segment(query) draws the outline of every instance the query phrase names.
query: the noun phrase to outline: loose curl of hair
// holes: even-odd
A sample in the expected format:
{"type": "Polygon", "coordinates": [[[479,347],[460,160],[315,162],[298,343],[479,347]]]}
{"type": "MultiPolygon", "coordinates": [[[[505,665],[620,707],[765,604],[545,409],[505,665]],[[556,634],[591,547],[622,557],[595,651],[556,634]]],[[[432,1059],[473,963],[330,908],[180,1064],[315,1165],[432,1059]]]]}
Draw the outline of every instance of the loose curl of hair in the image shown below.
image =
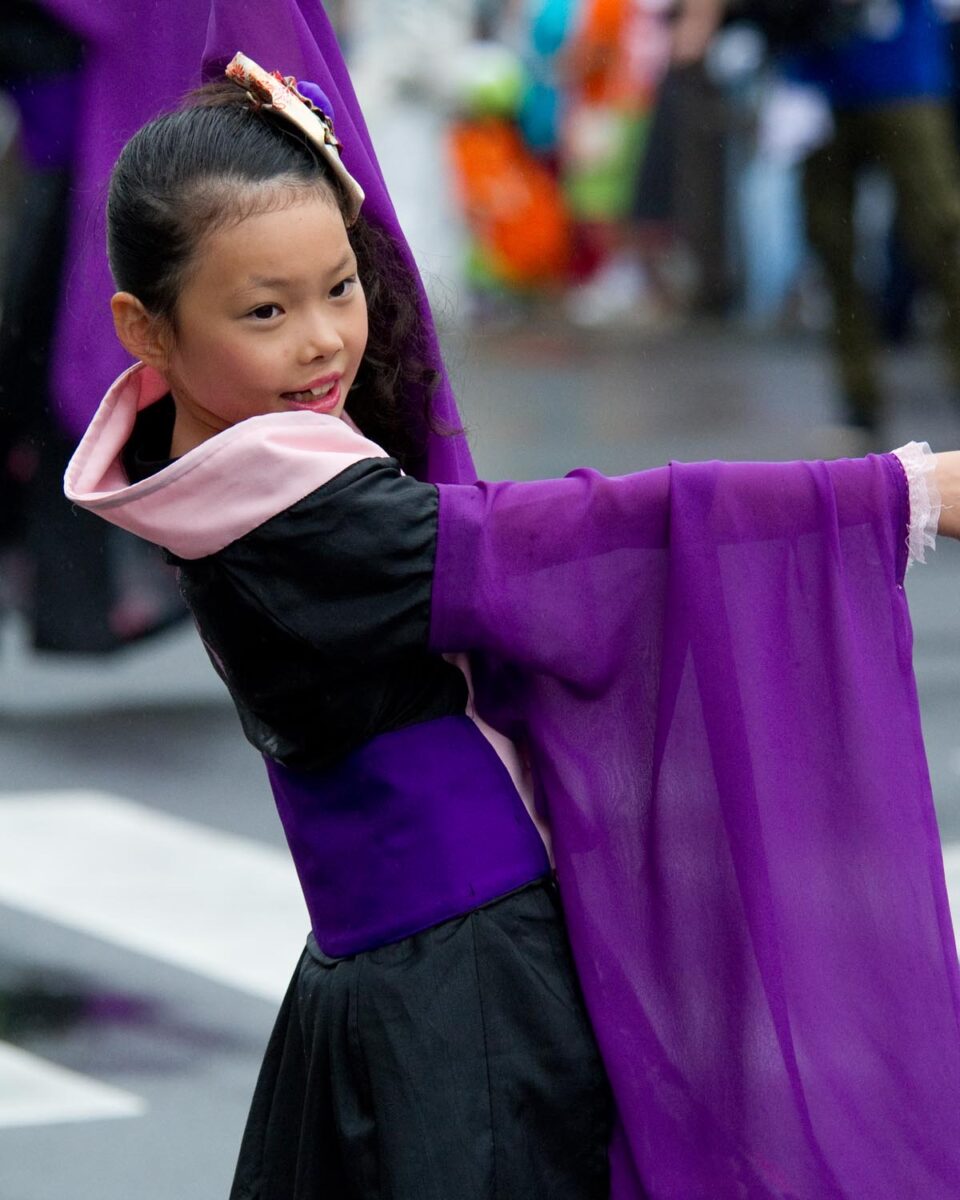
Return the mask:
{"type": "MultiPolygon", "coordinates": [[[[328,197],[344,216],[347,204],[341,188],[323,159],[297,130],[267,109],[253,103],[239,87],[226,80],[213,82],[188,95],[182,107],[147,124],[125,145],[112,174],[107,208],[108,254],[116,286],[135,295],[152,316],[166,323],[176,337],[177,302],[204,237],[220,227],[295,200],[298,192],[313,190],[328,197]]],[[[442,428],[434,416],[432,402],[440,372],[430,362],[417,282],[392,239],[361,215],[347,230],[366,297],[369,329],[367,347],[346,407],[364,433],[405,465],[422,455],[428,433],[455,434],[461,430],[442,428]]]]}

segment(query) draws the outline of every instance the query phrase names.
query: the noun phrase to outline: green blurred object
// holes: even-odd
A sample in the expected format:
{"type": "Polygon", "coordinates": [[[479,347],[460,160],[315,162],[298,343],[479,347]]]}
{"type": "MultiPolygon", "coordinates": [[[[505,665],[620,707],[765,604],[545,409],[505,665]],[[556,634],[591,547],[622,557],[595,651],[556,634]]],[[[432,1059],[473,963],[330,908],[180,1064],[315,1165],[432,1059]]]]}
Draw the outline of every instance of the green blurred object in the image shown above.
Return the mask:
{"type": "Polygon", "coordinates": [[[564,178],[564,191],[572,217],[584,221],[613,221],[629,216],[635,192],[637,175],[646,143],[650,122],[649,113],[630,113],[612,106],[585,105],[571,118],[575,124],[569,144],[570,148],[564,178]]]}
{"type": "Polygon", "coordinates": [[[520,57],[507,47],[493,42],[475,41],[458,53],[450,67],[450,89],[458,109],[464,114],[472,117],[493,116],[510,118],[518,114],[527,83],[526,74],[520,57]]]}

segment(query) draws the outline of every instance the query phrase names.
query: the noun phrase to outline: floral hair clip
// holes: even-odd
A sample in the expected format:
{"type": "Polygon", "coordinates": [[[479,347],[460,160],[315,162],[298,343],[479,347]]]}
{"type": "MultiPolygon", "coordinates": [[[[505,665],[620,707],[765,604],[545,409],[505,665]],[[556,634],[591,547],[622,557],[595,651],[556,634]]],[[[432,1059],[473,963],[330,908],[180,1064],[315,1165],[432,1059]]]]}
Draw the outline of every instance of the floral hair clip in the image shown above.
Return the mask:
{"type": "Polygon", "coordinates": [[[245,89],[253,105],[276,112],[298,129],[319,152],[343,187],[347,198],[346,224],[353,225],[364,201],[364,191],[342,163],[341,144],[334,131],[332,107],[326,96],[316,84],[303,80],[299,85],[293,76],[283,76],[278,72],[268,73],[250,58],[238,52],[226,67],[225,74],[232,82],[245,89]]]}

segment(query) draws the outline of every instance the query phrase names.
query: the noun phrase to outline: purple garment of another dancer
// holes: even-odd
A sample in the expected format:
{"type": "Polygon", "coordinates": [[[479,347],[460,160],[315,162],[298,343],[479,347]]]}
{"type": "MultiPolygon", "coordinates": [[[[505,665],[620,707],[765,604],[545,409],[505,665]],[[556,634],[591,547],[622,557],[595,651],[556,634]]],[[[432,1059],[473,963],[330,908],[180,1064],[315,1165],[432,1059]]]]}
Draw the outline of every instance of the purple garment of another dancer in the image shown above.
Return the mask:
{"type": "MultiPolygon", "coordinates": [[[[960,1187],[960,987],[911,664],[911,633],[903,587],[908,493],[899,463],[885,457],[828,464],[675,466],[612,481],[586,471],[557,482],[442,487],[433,616],[436,649],[471,649],[480,711],[499,728],[527,743],[558,846],[561,889],[583,986],[618,1101],[619,1124],[612,1151],[612,1200],[904,1200],[956,1200],[960,1187]]],[[[255,7],[213,0],[207,70],[241,49],[262,63],[316,82],[331,99],[348,166],[368,193],[365,212],[404,246],[332,29],[313,0],[266,0],[255,7]]],[[[433,436],[419,477],[464,485],[474,479],[465,441],[433,436]]],[[[440,411],[456,416],[445,374],[440,411]]]]}
{"type": "Polygon", "coordinates": [[[20,124],[19,128],[21,145],[26,161],[32,169],[39,171],[53,171],[68,168],[73,161],[77,131],[77,113],[80,78],[76,72],[52,77],[21,80],[9,85],[8,92],[18,108],[20,124]]]}
{"type": "Polygon", "coordinates": [[[80,438],[93,415],[100,396],[132,361],[115,338],[108,301],[114,290],[106,258],[104,213],[109,175],[123,145],[139,127],[164,110],[176,107],[184,93],[199,84],[199,67],[209,14],[203,0],[38,0],[41,6],[84,42],[84,58],[74,81],[76,100],[63,119],[76,130],[71,142],[73,172],[63,285],[54,336],[50,383],[52,407],[65,433],[80,438]]]}

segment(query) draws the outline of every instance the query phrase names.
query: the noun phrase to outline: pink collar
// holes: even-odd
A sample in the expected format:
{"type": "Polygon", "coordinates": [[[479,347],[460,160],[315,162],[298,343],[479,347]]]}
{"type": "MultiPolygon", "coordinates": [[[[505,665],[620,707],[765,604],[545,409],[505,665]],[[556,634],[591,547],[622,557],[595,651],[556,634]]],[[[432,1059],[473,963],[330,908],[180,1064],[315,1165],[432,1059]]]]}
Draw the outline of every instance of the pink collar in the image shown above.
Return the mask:
{"type": "Polygon", "coordinates": [[[188,560],[215,553],[363,459],[387,457],[385,451],[340,418],[307,412],[276,413],[249,418],[202,443],[155,475],[130,485],[119,457],[133,429],[138,413],[170,391],[161,374],[140,362],[121,375],[106,394],[67,468],[64,491],[70,501],[137,535],[166,548],[188,560]]]}

